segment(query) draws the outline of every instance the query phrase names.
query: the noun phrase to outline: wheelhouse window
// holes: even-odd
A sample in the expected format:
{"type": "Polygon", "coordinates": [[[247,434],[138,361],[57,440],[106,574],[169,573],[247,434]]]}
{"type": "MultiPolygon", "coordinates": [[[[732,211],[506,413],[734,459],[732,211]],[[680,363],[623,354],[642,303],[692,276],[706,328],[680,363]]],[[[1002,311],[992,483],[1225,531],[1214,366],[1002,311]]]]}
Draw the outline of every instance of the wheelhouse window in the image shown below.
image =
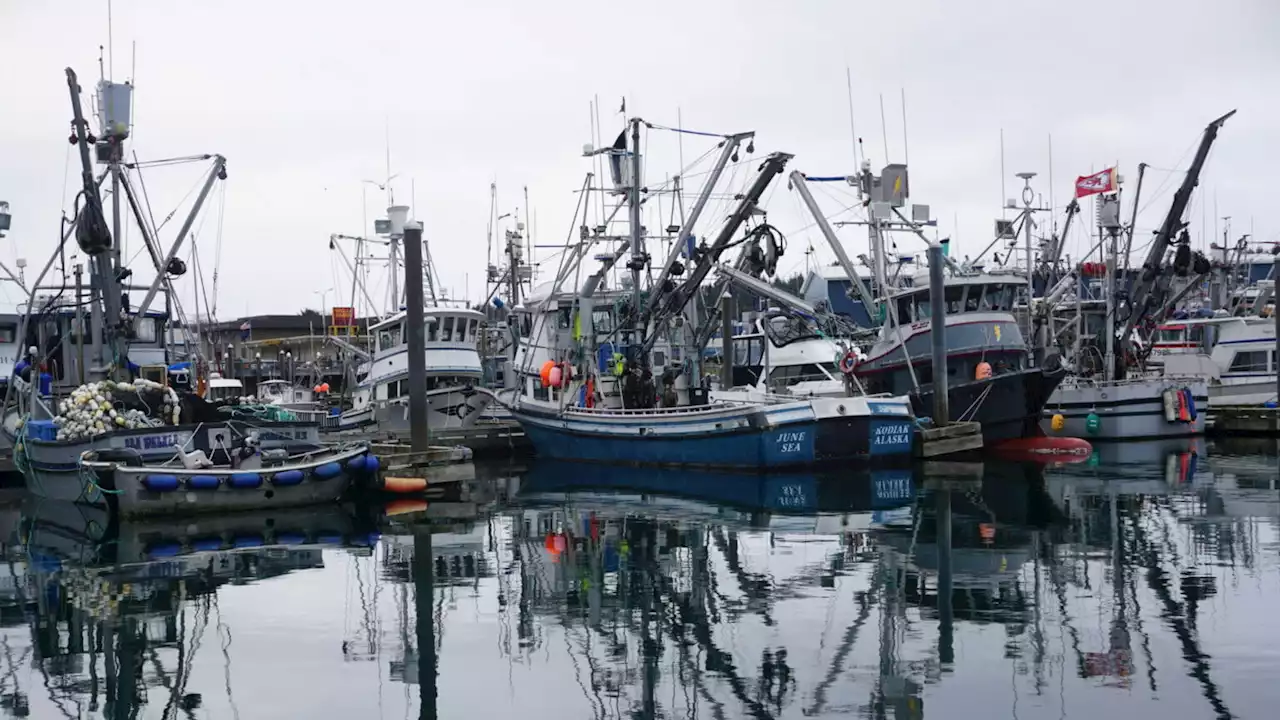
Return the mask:
{"type": "Polygon", "coordinates": [[[1269,351],[1245,351],[1241,352],[1237,352],[1233,359],[1229,369],[1230,372],[1267,372],[1269,369],[1269,351]]]}
{"type": "Polygon", "coordinates": [[[0,344],[12,344],[16,342],[17,332],[17,327],[14,325],[0,325],[0,344]]]}
{"type": "Polygon", "coordinates": [[[787,387],[803,382],[826,381],[832,379],[819,364],[804,364],[802,365],[790,365],[771,368],[769,375],[769,386],[774,387],[787,387]]]}
{"type": "Polygon", "coordinates": [[[438,337],[439,323],[436,318],[427,318],[426,323],[426,342],[438,342],[438,337]]]}
{"type": "Polygon", "coordinates": [[[145,343],[156,343],[158,338],[157,325],[156,318],[144,317],[138,319],[136,324],[137,332],[137,341],[145,343]]]}
{"type": "Polygon", "coordinates": [[[944,292],[945,296],[947,314],[952,315],[961,313],[963,309],[964,295],[966,287],[962,285],[954,285],[945,288],[944,292]]]}
{"type": "Polygon", "coordinates": [[[379,351],[387,351],[398,347],[402,342],[402,325],[399,323],[379,331],[378,347],[379,351]]]}
{"type": "Polygon", "coordinates": [[[965,312],[975,312],[981,310],[984,297],[985,285],[972,285],[969,286],[967,295],[965,299],[965,312]]]}

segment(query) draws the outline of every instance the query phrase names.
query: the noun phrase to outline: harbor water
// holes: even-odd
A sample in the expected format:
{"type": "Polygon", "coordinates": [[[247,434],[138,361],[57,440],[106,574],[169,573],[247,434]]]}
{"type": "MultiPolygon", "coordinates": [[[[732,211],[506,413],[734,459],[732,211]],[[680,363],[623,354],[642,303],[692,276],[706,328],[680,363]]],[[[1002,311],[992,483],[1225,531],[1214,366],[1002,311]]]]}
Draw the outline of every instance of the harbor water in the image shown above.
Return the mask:
{"type": "Polygon", "coordinates": [[[480,466],[455,498],[411,508],[327,508],[202,521],[109,521],[69,507],[12,494],[0,518],[6,561],[0,575],[0,717],[69,718],[828,718],[1268,718],[1280,702],[1280,622],[1280,469],[1275,442],[1227,447],[1189,441],[1104,446],[1088,461],[1061,467],[989,462],[857,475],[741,475],[631,470],[561,463],[480,466]]]}

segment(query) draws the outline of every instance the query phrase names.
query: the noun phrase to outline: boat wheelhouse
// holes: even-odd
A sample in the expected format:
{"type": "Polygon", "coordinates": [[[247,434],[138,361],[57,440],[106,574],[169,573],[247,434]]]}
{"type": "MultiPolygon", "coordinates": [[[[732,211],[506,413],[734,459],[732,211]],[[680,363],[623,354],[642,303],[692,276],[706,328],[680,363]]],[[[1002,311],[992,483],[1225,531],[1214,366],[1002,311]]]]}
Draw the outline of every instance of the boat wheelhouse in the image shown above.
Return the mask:
{"type": "Polygon", "coordinates": [[[749,318],[744,332],[734,336],[731,346],[731,387],[716,392],[714,396],[726,399],[745,399],[770,394],[777,395],[839,397],[848,394],[836,360],[843,354],[837,343],[821,333],[813,320],[774,309],[770,309],[756,317],[749,318]]]}
{"type": "MultiPolygon", "coordinates": [[[[1020,293],[1025,293],[1026,280],[1013,272],[982,272],[952,275],[945,280],[946,345],[949,405],[952,421],[980,421],[985,444],[1040,434],[1038,424],[1042,408],[1064,374],[1056,360],[1046,368],[1029,367],[1027,345],[1013,310],[1020,293]]],[[[870,394],[910,395],[917,416],[930,415],[934,374],[932,358],[932,301],[927,283],[919,283],[890,297],[896,321],[883,325],[880,336],[853,372],[870,394]]]]}
{"type": "MultiPolygon", "coordinates": [[[[429,426],[433,429],[470,426],[492,399],[491,392],[481,388],[483,373],[477,346],[485,318],[482,313],[470,309],[439,306],[424,308],[425,338],[425,377],[429,411],[429,426]]],[[[352,409],[343,414],[340,426],[352,426],[375,422],[383,429],[393,432],[408,431],[409,370],[407,338],[405,332],[406,313],[402,311],[370,327],[370,332],[375,344],[372,359],[359,371],[352,409]]]]}

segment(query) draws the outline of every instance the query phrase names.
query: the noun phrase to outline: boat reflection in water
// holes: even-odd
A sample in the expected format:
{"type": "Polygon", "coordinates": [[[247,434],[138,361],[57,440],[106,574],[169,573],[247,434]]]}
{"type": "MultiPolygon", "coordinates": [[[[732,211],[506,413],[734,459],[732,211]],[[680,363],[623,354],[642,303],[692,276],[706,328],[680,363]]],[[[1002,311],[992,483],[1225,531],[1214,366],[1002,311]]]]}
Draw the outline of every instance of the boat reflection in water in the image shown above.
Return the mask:
{"type": "Polygon", "coordinates": [[[752,475],[628,469],[535,461],[531,468],[480,468],[454,500],[389,517],[376,509],[248,518],[237,524],[99,527],[62,509],[27,505],[9,538],[0,660],[0,711],[37,717],[740,717],[940,717],[1129,718],[1152,712],[1165,718],[1268,717],[1275,700],[1270,660],[1280,634],[1260,611],[1280,588],[1280,516],[1275,455],[1229,455],[1203,443],[1147,446],[1062,468],[1000,463],[932,466],[927,473],[752,475]]]}

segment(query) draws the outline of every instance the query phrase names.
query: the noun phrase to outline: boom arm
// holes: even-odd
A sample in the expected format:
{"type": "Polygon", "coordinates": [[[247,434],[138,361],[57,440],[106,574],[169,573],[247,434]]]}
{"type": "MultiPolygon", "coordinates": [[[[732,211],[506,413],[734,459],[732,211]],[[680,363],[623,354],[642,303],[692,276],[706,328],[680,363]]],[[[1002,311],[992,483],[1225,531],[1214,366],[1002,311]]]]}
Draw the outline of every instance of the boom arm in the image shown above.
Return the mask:
{"type": "Polygon", "coordinates": [[[1123,354],[1130,348],[1132,331],[1141,318],[1153,309],[1153,305],[1158,302],[1155,291],[1167,288],[1168,279],[1161,276],[1160,265],[1175,235],[1185,227],[1182,217],[1188,206],[1211,147],[1221,127],[1237,111],[1233,110],[1211,122],[1205,129],[1199,147],[1182,183],[1176,192],[1170,207],[1154,239],[1131,296],[1130,313],[1120,334],[1117,350],[1123,354]]]}

